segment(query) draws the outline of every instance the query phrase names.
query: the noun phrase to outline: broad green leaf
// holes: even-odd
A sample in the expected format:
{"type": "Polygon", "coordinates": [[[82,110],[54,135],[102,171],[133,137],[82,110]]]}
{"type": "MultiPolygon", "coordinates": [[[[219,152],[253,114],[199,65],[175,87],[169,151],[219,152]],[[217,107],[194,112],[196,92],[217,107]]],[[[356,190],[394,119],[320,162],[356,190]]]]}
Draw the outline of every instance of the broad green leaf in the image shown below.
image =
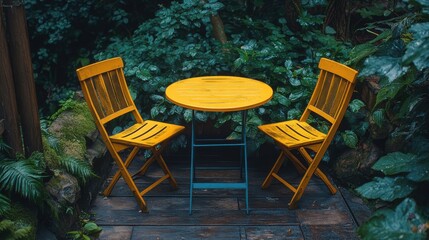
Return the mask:
{"type": "Polygon", "coordinates": [[[425,101],[425,95],[423,94],[418,94],[416,95],[411,95],[406,98],[402,103],[401,107],[398,114],[396,114],[397,119],[398,118],[402,118],[407,117],[408,114],[414,111],[416,106],[425,101]]]}
{"type": "Polygon", "coordinates": [[[415,167],[416,164],[415,164],[417,160],[415,155],[411,154],[407,154],[400,152],[393,152],[395,153],[390,153],[380,158],[372,167],[372,169],[381,171],[382,172],[387,175],[391,175],[404,172],[408,172],[415,167]]]}
{"type": "Polygon", "coordinates": [[[376,106],[380,103],[386,100],[388,101],[389,100],[394,99],[396,95],[406,84],[402,82],[396,81],[398,82],[394,82],[381,88],[378,93],[377,93],[375,106],[376,106]]]}
{"type": "Polygon", "coordinates": [[[362,101],[358,99],[354,99],[350,102],[349,106],[350,110],[355,113],[359,111],[361,108],[365,106],[365,103],[362,101]]]}
{"type": "Polygon", "coordinates": [[[380,75],[386,77],[390,83],[404,75],[407,71],[409,67],[403,66],[401,64],[401,58],[396,57],[384,56],[372,56],[367,58],[364,63],[364,67],[360,74],[361,76],[380,75]]]}
{"type": "Polygon", "coordinates": [[[370,219],[358,228],[358,234],[363,239],[386,240],[397,239],[424,240],[427,236],[424,229],[427,219],[426,219],[419,213],[413,200],[406,198],[394,210],[390,209],[383,209],[376,212],[374,214],[370,219]]]}
{"type": "Polygon", "coordinates": [[[300,117],[301,113],[298,109],[290,109],[287,113],[287,118],[290,119],[298,119],[300,117]]]}
{"type": "Polygon", "coordinates": [[[289,96],[289,98],[292,102],[297,101],[303,96],[304,92],[301,90],[296,90],[292,92],[289,96]]]}
{"type": "Polygon", "coordinates": [[[358,138],[356,134],[352,131],[348,130],[341,134],[345,144],[349,147],[352,148],[356,148],[358,143],[358,138]]]}
{"type": "Polygon", "coordinates": [[[429,22],[423,23],[418,23],[411,26],[410,30],[413,34],[413,41],[408,44],[406,48],[407,48],[405,53],[402,58],[402,61],[406,64],[413,62],[416,67],[421,71],[425,68],[429,67],[429,22]]]}
{"type": "Polygon", "coordinates": [[[397,199],[403,198],[407,196],[414,190],[415,186],[412,182],[408,180],[404,177],[397,177],[393,178],[387,177],[382,178],[376,177],[370,182],[366,183],[355,190],[362,196],[368,199],[380,199],[384,201],[388,201],[391,202],[397,199]]]}
{"type": "Polygon", "coordinates": [[[291,104],[291,102],[288,98],[283,95],[277,94],[279,95],[275,95],[277,96],[276,99],[280,105],[287,107],[289,107],[291,104]]]}
{"type": "Polygon", "coordinates": [[[290,78],[288,79],[290,84],[295,87],[299,86],[301,85],[301,81],[299,79],[295,78],[290,78]]]}
{"type": "Polygon", "coordinates": [[[192,120],[192,110],[188,109],[187,108],[184,112],[183,117],[184,115],[184,120],[187,122],[191,122],[192,120]]]}
{"type": "Polygon", "coordinates": [[[363,43],[365,44],[356,45],[352,50],[350,54],[351,60],[346,64],[352,64],[356,62],[360,62],[363,59],[376,52],[377,48],[373,44],[369,43],[363,43]]]}
{"type": "Polygon", "coordinates": [[[418,162],[414,166],[410,172],[406,177],[411,180],[416,182],[429,181],[429,160],[426,155],[426,158],[420,158],[418,162]]]}
{"type": "Polygon", "coordinates": [[[383,123],[385,120],[384,113],[384,109],[378,109],[372,113],[372,117],[374,121],[377,125],[377,126],[381,127],[383,123]]]}
{"type": "Polygon", "coordinates": [[[84,225],[84,230],[90,235],[98,233],[102,230],[96,223],[92,222],[89,222],[84,225]]]}

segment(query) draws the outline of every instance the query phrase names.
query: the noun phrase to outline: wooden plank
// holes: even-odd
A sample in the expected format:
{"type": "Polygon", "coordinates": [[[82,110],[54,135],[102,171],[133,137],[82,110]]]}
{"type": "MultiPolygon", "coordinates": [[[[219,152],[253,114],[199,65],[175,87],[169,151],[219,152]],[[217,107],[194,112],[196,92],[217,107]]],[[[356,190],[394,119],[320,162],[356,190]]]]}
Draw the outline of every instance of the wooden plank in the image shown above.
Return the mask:
{"type": "Polygon", "coordinates": [[[329,240],[339,239],[338,240],[344,239],[351,240],[358,240],[359,238],[355,231],[355,226],[351,224],[342,224],[338,225],[307,225],[301,226],[302,231],[305,239],[320,240],[330,239],[329,240]]]}
{"type": "Polygon", "coordinates": [[[241,232],[241,239],[252,240],[260,240],[264,239],[277,240],[281,240],[285,239],[292,240],[304,239],[304,237],[299,226],[288,225],[284,226],[251,226],[243,227],[243,230],[241,232]]]}
{"type": "MultiPolygon", "coordinates": [[[[266,173],[257,168],[249,168],[249,189],[250,213],[246,214],[244,210],[244,190],[230,190],[214,189],[194,191],[193,214],[188,215],[189,201],[189,169],[187,161],[176,164],[169,165],[179,185],[179,189],[172,191],[168,183],[162,184],[145,196],[149,209],[149,213],[140,213],[134,198],[123,180],[119,181],[111,196],[106,199],[98,195],[93,204],[92,211],[96,217],[96,223],[105,229],[104,238],[109,234],[116,234],[112,229],[119,226],[128,227],[123,229],[132,229],[131,238],[127,235],[123,239],[244,239],[358,239],[355,230],[357,226],[349,210],[353,204],[361,204],[354,198],[352,202],[347,198],[343,198],[343,192],[331,195],[325,185],[317,178],[312,178],[302,198],[298,203],[299,209],[289,210],[287,205],[292,195],[291,191],[274,181],[269,189],[261,189],[260,185],[266,173]]],[[[147,176],[137,179],[136,184],[147,184],[163,173],[155,167],[149,169],[147,176]]],[[[224,179],[228,181],[235,178],[232,173],[205,173],[214,180],[224,179]]],[[[299,175],[289,169],[285,168],[281,173],[293,178],[299,175]]],[[[124,230],[119,234],[126,234],[124,230]]]]}
{"type": "Polygon", "coordinates": [[[132,238],[133,227],[127,226],[102,226],[102,232],[100,233],[99,240],[131,240],[132,238]]]}
{"type": "Polygon", "coordinates": [[[188,211],[179,210],[175,211],[151,211],[148,213],[138,213],[138,211],[130,210],[115,210],[107,209],[96,213],[96,223],[101,226],[167,226],[171,225],[180,226],[219,226],[223,225],[234,226],[265,225],[269,225],[273,226],[278,225],[298,225],[299,222],[295,211],[251,211],[248,215],[242,210],[225,210],[221,211],[209,208],[204,210],[193,210],[192,215],[189,215],[188,211]]]}
{"type": "Polygon", "coordinates": [[[160,239],[164,239],[168,240],[173,239],[184,239],[188,240],[199,239],[218,239],[235,240],[240,239],[240,227],[234,226],[179,226],[173,225],[171,226],[139,226],[135,227],[133,232],[132,239],[147,240],[160,239]]]}
{"type": "Polygon", "coordinates": [[[372,214],[372,212],[370,208],[363,202],[362,198],[359,197],[346,189],[342,187],[338,187],[339,191],[342,196],[343,196],[344,200],[350,209],[351,214],[356,222],[357,225],[359,226],[369,219],[369,218],[372,214]]]}
{"type": "MultiPolygon", "coordinates": [[[[346,212],[348,211],[347,207],[342,198],[340,194],[332,195],[325,192],[309,192],[312,194],[308,194],[301,199],[298,203],[298,210],[304,209],[317,210],[336,210],[346,212]]],[[[249,204],[252,209],[265,210],[270,210],[268,209],[283,211],[289,208],[288,203],[292,197],[292,193],[288,193],[280,196],[269,196],[271,195],[253,197],[255,196],[251,195],[249,199],[249,204]]],[[[240,207],[244,207],[245,201],[242,195],[239,200],[240,207]]]]}
{"type": "MultiPolygon", "coordinates": [[[[169,212],[178,211],[184,211],[189,209],[189,197],[144,197],[148,205],[149,211],[165,211],[169,212]]],[[[130,210],[138,212],[139,208],[136,201],[135,201],[134,197],[109,197],[107,198],[97,198],[93,204],[92,211],[96,213],[100,211],[104,211],[105,209],[116,210],[130,210]]],[[[193,204],[193,209],[196,210],[216,209],[227,210],[239,210],[238,202],[237,198],[233,198],[231,197],[227,198],[211,197],[202,197],[198,198],[195,198],[193,204]]]]}
{"type": "Polygon", "coordinates": [[[316,210],[300,209],[302,210],[297,211],[298,218],[299,222],[303,225],[336,225],[349,224],[353,225],[354,223],[347,211],[342,211],[334,209],[316,210]]]}

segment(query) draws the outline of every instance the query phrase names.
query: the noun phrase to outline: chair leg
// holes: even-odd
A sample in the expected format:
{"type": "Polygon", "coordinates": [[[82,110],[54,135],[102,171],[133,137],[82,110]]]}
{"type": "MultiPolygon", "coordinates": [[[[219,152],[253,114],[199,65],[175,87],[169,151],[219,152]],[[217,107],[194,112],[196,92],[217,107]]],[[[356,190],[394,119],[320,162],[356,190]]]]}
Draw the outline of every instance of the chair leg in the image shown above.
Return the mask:
{"type": "Polygon", "coordinates": [[[177,183],[176,181],[164,160],[161,154],[159,154],[157,158],[157,161],[160,166],[165,174],[167,176],[171,186],[175,189],[177,189],[177,183]]]}
{"type": "Polygon", "coordinates": [[[291,209],[296,208],[297,203],[300,199],[302,197],[303,193],[307,186],[311,178],[318,168],[318,166],[322,158],[322,156],[319,152],[311,162],[300,182],[297,188],[297,189],[289,203],[289,208],[291,209]]]}
{"type": "MultiPolygon", "coordinates": [[[[120,175],[121,175],[124,180],[135,197],[138,204],[142,212],[148,212],[147,205],[131,176],[127,169],[127,166],[123,163],[121,158],[118,153],[115,153],[114,156],[113,156],[119,168],[120,175]]],[[[130,161],[126,162],[129,164],[130,161]]]]}
{"type": "Polygon", "coordinates": [[[140,169],[132,176],[140,175],[144,175],[147,171],[151,164],[156,160],[163,171],[165,175],[169,181],[171,186],[175,189],[177,188],[177,183],[167,165],[161,154],[162,151],[167,144],[165,141],[157,150],[155,146],[150,150],[152,153],[152,155],[140,169]]]}
{"type": "MultiPolygon", "coordinates": [[[[315,171],[315,175],[319,177],[325,184],[328,188],[331,193],[331,194],[335,194],[337,191],[336,187],[335,187],[324,173],[317,167],[315,171]]],[[[300,148],[299,150],[300,152],[310,165],[313,161],[313,160],[306,150],[304,148],[300,148]]]]}
{"type": "Polygon", "coordinates": [[[272,181],[273,177],[273,173],[276,174],[277,174],[285,159],[285,155],[283,151],[281,151],[281,152],[275,163],[267,176],[262,184],[261,188],[262,187],[264,189],[269,187],[272,181]]]}
{"type": "MultiPolygon", "coordinates": [[[[113,189],[113,188],[121,176],[121,172],[122,171],[118,170],[113,177],[111,181],[108,186],[107,186],[103,192],[103,196],[109,196],[111,193],[113,189]]],[[[138,147],[134,147],[130,154],[129,155],[126,160],[123,164],[125,168],[128,168],[129,165],[132,161],[137,153],[138,153],[139,149],[138,147]]],[[[117,159],[113,156],[114,157],[116,161],[121,161],[122,163],[122,159],[118,156],[120,155],[116,154],[119,158],[119,160],[116,160],[117,159]]],[[[119,164],[117,164],[118,166],[119,168],[119,164]]]]}

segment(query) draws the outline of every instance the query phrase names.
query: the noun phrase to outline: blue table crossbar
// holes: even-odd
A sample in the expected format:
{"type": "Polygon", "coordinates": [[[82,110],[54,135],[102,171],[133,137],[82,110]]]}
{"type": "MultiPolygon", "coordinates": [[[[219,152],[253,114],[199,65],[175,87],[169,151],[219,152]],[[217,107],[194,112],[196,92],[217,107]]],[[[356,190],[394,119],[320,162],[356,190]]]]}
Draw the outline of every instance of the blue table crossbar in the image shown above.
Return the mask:
{"type": "Polygon", "coordinates": [[[248,170],[247,155],[246,132],[246,123],[247,111],[245,110],[241,111],[242,121],[242,132],[240,140],[232,140],[224,139],[220,140],[216,139],[215,140],[211,139],[210,140],[204,139],[196,139],[195,132],[195,110],[192,110],[192,124],[191,147],[191,155],[190,178],[190,199],[189,214],[192,214],[193,190],[196,189],[241,189],[245,190],[246,213],[249,214],[248,193],[248,170]],[[241,165],[240,178],[243,180],[240,182],[193,182],[197,180],[195,174],[196,169],[232,169],[231,167],[227,168],[218,167],[196,168],[195,165],[195,161],[194,157],[195,153],[195,149],[199,147],[241,147],[241,165]],[[244,180],[243,177],[243,170],[244,172],[244,180]],[[244,164],[244,169],[243,166],[243,162],[244,164]]]}

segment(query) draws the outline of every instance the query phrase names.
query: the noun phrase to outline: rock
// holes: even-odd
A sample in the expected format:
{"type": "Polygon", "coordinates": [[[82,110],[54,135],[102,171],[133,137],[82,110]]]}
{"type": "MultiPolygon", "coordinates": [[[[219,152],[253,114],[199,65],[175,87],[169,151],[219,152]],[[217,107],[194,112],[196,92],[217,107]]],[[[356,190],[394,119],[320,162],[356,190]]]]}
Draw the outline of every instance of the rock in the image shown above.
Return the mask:
{"type": "Polygon", "coordinates": [[[343,153],[336,158],[333,164],[333,170],[336,176],[340,181],[357,186],[359,186],[364,183],[371,179],[374,174],[373,170],[371,168],[374,163],[382,156],[383,152],[380,147],[374,144],[370,141],[368,141],[358,146],[359,147],[355,149],[351,149],[343,153]]]}
{"type": "Polygon", "coordinates": [[[46,185],[47,190],[54,199],[62,205],[75,204],[80,196],[80,187],[77,179],[73,176],[64,172],[60,172],[54,175],[46,185]]]}

